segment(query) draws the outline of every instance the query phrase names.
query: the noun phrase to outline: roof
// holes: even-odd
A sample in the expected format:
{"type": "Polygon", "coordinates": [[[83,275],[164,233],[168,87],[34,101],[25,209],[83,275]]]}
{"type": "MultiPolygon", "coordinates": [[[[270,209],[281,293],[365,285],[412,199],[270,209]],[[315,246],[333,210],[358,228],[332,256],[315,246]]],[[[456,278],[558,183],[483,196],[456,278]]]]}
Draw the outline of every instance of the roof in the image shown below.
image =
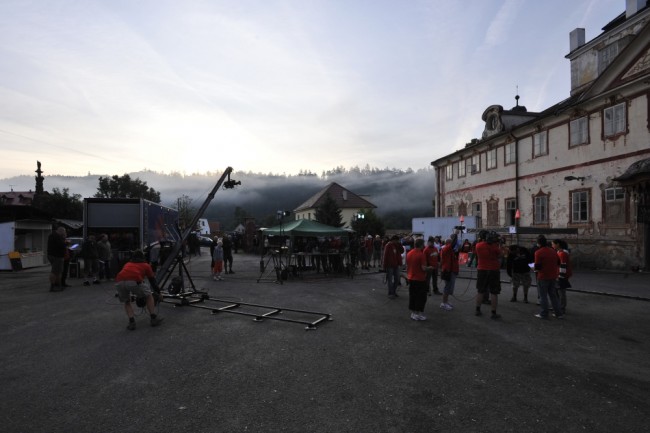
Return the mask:
{"type": "Polygon", "coordinates": [[[30,191],[11,191],[9,192],[0,192],[0,203],[4,205],[31,205],[36,192],[30,191]]]}
{"type": "Polygon", "coordinates": [[[288,223],[276,226],[270,228],[262,229],[263,234],[274,236],[280,235],[293,236],[346,236],[350,233],[345,229],[326,225],[312,220],[301,219],[299,220],[295,220],[288,223]]]}
{"type": "Polygon", "coordinates": [[[341,209],[351,208],[356,209],[364,209],[377,208],[374,204],[334,182],[333,182],[318,192],[294,209],[294,212],[296,212],[319,207],[325,200],[328,193],[341,209]]]}
{"type": "Polygon", "coordinates": [[[631,183],[642,180],[650,179],[650,158],[647,159],[639,160],[630,165],[626,171],[620,176],[612,180],[624,183],[631,183]]]}

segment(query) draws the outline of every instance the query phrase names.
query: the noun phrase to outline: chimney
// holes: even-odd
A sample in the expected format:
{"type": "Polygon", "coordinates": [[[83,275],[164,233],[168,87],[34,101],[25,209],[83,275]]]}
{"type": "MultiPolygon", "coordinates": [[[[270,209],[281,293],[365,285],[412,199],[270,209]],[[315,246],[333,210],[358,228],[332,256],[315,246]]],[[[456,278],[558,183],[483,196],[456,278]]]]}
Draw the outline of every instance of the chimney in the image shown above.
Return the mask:
{"type": "Polygon", "coordinates": [[[646,0],[626,0],[626,19],[628,19],[634,15],[640,10],[644,8],[646,4],[646,0]]]}
{"type": "Polygon", "coordinates": [[[585,44],[585,28],[575,28],[570,34],[570,52],[572,52],[585,44]]]}
{"type": "Polygon", "coordinates": [[[344,201],[347,201],[348,197],[347,196],[347,190],[343,190],[342,193],[342,197],[344,201]]]}

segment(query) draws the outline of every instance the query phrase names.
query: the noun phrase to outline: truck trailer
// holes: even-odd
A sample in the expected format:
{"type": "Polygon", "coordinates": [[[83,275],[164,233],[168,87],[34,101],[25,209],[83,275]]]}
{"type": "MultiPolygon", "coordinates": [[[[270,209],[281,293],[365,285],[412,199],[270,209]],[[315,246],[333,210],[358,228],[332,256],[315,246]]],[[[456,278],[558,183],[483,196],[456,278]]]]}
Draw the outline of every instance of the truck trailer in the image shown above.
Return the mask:
{"type": "Polygon", "coordinates": [[[132,251],[136,249],[145,250],[157,242],[175,242],[180,238],[178,227],[178,211],[144,199],[133,199],[119,198],[115,199],[97,198],[85,198],[84,203],[84,227],[83,231],[84,239],[91,235],[107,234],[113,250],[124,251],[132,251]]]}
{"type": "Polygon", "coordinates": [[[462,223],[459,217],[434,217],[412,218],[412,233],[415,235],[423,236],[425,240],[430,236],[441,236],[443,240],[448,237],[458,228],[463,227],[460,234],[463,239],[467,239],[472,243],[476,237],[476,233],[468,233],[468,229],[477,229],[477,217],[473,216],[463,216],[464,221],[462,223]]]}

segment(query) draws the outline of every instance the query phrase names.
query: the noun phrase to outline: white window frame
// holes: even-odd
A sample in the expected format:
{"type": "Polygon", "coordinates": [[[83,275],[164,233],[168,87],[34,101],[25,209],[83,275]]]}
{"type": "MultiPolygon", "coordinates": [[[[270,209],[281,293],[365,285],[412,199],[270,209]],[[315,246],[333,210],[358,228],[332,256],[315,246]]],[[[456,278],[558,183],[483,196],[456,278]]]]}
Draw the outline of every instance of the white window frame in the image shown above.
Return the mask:
{"type": "Polygon", "coordinates": [[[579,190],[571,192],[571,223],[578,224],[588,223],[591,217],[590,204],[591,203],[589,190],[579,190]]]}
{"type": "Polygon", "coordinates": [[[589,120],[587,115],[582,117],[578,118],[571,121],[569,126],[570,132],[570,141],[569,146],[571,147],[589,143],[589,130],[588,132],[589,120]]]}
{"type": "Polygon", "coordinates": [[[549,195],[539,195],[534,197],[534,224],[547,224],[548,220],[549,210],[548,211],[549,195]]]}
{"type": "Polygon", "coordinates": [[[471,174],[476,174],[480,173],[481,169],[481,163],[480,154],[476,154],[471,157],[471,174]]]}
{"type": "Polygon", "coordinates": [[[486,154],[486,170],[489,170],[497,168],[497,149],[489,149],[486,154]]]}
{"type": "Polygon", "coordinates": [[[446,179],[447,180],[453,180],[453,164],[450,163],[445,167],[446,179]]]}
{"type": "Polygon", "coordinates": [[[548,155],[548,136],[547,131],[542,131],[533,135],[533,157],[539,157],[543,156],[548,155]]]}
{"type": "Polygon", "coordinates": [[[610,107],[605,108],[603,114],[603,131],[605,137],[610,137],[621,133],[625,133],[627,124],[626,115],[626,103],[623,102],[610,107]]]}
{"type": "Polygon", "coordinates": [[[465,160],[460,160],[458,163],[458,177],[465,177],[466,175],[466,165],[465,160]]]}
{"type": "Polygon", "coordinates": [[[604,193],[605,199],[605,210],[604,215],[606,224],[626,224],[628,220],[626,205],[627,194],[626,193],[625,188],[619,187],[611,187],[605,189],[604,193]],[[616,204],[620,204],[622,207],[622,212],[620,217],[618,221],[612,221],[609,217],[610,212],[609,207],[616,204]]]}

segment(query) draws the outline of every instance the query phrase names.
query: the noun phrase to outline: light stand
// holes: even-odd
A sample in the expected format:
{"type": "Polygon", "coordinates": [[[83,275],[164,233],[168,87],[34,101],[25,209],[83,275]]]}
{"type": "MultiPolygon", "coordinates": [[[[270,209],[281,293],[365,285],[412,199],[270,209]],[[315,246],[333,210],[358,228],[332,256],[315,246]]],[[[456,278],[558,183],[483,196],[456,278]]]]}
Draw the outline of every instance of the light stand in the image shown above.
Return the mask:
{"type": "Polygon", "coordinates": [[[284,234],[283,221],[284,217],[288,216],[292,213],[289,211],[278,210],[276,213],[276,218],[279,222],[280,229],[279,232],[279,236],[281,240],[280,246],[277,252],[271,251],[270,256],[267,260],[266,265],[263,264],[263,258],[261,261],[260,268],[261,274],[257,281],[259,283],[262,279],[264,275],[264,272],[271,260],[273,260],[273,270],[275,271],[276,277],[275,283],[283,284],[283,280],[282,276],[283,266],[282,260],[283,250],[288,250],[284,243],[284,234]]]}

